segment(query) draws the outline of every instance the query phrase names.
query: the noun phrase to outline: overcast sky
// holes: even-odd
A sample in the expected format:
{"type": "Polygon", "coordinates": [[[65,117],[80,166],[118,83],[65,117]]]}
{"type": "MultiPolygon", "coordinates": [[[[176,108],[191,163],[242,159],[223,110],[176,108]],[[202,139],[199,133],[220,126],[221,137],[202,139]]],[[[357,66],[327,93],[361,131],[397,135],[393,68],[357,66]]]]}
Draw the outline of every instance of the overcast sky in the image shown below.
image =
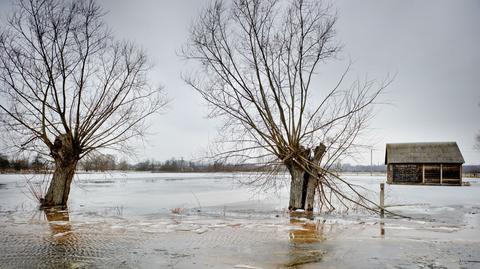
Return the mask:
{"type": "MultiPolygon", "coordinates": [[[[339,18],[337,25],[337,38],[343,45],[343,60],[320,69],[321,78],[327,85],[332,83],[349,60],[354,61],[352,76],[383,79],[390,74],[396,74],[396,78],[382,99],[390,104],[378,106],[376,117],[370,122],[369,139],[363,142],[374,145],[373,163],[384,163],[385,143],[404,142],[457,141],[467,164],[480,164],[480,153],[473,150],[475,135],[480,129],[480,1],[475,0],[467,1],[411,0],[395,1],[373,0],[353,1],[342,0],[334,2],[339,18]]],[[[190,22],[209,1],[203,0],[179,0],[175,1],[145,0],[99,0],[100,4],[109,12],[105,18],[117,37],[134,41],[146,50],[155,65],[152,74],[154,81],[163,85],[172,101],[166,113],[153,117],[149,136],[144,144],[138,147],[138,159],[154,158],[158,160],[164,160],[172,157],[188,159],[199,157],[215,136],[219,123],[206,118],[207,110],[200,96],[183,82],[180,75],[188,63],[182,60],[176,53],[186,41],[190,22]]],[[[360,163],[370,163],[370,152],[366,151],[356,160],[360,163]]],[[[4,16],[9,8],[8,1],[0,0],[0,6],[4,16]]]]}

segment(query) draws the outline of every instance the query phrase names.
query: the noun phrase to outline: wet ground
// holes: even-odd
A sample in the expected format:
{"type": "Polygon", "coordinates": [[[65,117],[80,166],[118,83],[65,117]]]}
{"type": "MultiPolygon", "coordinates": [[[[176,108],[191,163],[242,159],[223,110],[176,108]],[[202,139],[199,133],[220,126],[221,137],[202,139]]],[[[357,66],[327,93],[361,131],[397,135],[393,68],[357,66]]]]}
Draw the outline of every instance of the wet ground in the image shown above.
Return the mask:
{"type": "MultiPolygon", "coordinates": [[[[455,187],[386,185],[386,204],[391,211],[414,217],[410,219],[381,218],[364,212],[351,212],[347,215],[333,214],[321,214],[311,220],[299,215],[291,218],[285,209],[288,202],[286,188],[259,194],[237,183],[246,175],[232,174],[185,174],[116,173],[112,174],[82,174],[77,177],[73,186],[68,210],[39,211],[28,190],[25,181],[41,182],[41,177],[18,175],[0,175],[0,268],[257,268],[480,268],[480,179],[471,179],[471,186],[455,187]]],[[[385,177],[346,175],[349,180],[372,190],[376,190],[385,177]]]]}

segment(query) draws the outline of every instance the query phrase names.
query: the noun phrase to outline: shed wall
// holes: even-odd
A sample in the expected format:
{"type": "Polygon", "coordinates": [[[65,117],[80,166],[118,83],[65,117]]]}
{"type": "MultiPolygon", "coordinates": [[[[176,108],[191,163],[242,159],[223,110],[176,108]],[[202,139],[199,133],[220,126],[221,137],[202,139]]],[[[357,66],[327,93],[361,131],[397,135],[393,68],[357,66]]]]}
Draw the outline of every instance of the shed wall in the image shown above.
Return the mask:
{"type": "Polygon", "coordinates": [[[387,164],[387,183],[410,184],[457,184],[461,185],[462,181],[461,168],[461,164],[411,164],[405,163],[407,164],[387,164]]]}
{"type": "Polygon", "coordinates": [[[392,181],[396,183],[422,183],[422,166],[418,164],[393,164],[392,171],[392,181]]]}

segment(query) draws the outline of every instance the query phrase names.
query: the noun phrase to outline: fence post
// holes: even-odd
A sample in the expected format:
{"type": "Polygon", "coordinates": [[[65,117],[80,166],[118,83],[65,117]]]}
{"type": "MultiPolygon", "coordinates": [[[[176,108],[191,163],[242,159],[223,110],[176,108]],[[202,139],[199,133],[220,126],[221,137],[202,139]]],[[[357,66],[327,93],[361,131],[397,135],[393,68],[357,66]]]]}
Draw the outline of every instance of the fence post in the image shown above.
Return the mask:
{"type": "Polygon", "coordinates": [[[382,219],[384,216],[384,185],[385,185],[384,183],[380,183],[380,215],[382,219]]]}

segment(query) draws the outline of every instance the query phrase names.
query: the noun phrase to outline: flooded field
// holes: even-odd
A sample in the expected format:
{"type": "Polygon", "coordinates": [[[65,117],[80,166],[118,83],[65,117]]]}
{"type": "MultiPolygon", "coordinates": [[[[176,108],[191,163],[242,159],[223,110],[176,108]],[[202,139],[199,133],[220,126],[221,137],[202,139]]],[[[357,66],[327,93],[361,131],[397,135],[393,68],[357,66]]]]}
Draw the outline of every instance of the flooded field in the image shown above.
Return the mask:
{"type": "MultiPolygon", "coordinates": [[[[288,203],[287,187],[260,193],[238,183],[248,175],[215,173],[207,174],[106,173],[102,174],[80,174],[75,178],[67,211],[40,211],[28,190],[26,180],[41,181],[41,177],[30,175],[0,175],[0,268],[251,268],[480,268],[480,179],[467,179],[472,186],[455,187],[386,185],[386,205],[394,212],[412,217],[408,219],[381,218],[361,211],[352,211],[347,214],[320,214],[313,221],[302,217],[291,218],[285,209],[288,203]]],[[[345,175],[350,181],[377,192],[380,182],[384,182],[384,176],[367,176],[345,175]]]]}

